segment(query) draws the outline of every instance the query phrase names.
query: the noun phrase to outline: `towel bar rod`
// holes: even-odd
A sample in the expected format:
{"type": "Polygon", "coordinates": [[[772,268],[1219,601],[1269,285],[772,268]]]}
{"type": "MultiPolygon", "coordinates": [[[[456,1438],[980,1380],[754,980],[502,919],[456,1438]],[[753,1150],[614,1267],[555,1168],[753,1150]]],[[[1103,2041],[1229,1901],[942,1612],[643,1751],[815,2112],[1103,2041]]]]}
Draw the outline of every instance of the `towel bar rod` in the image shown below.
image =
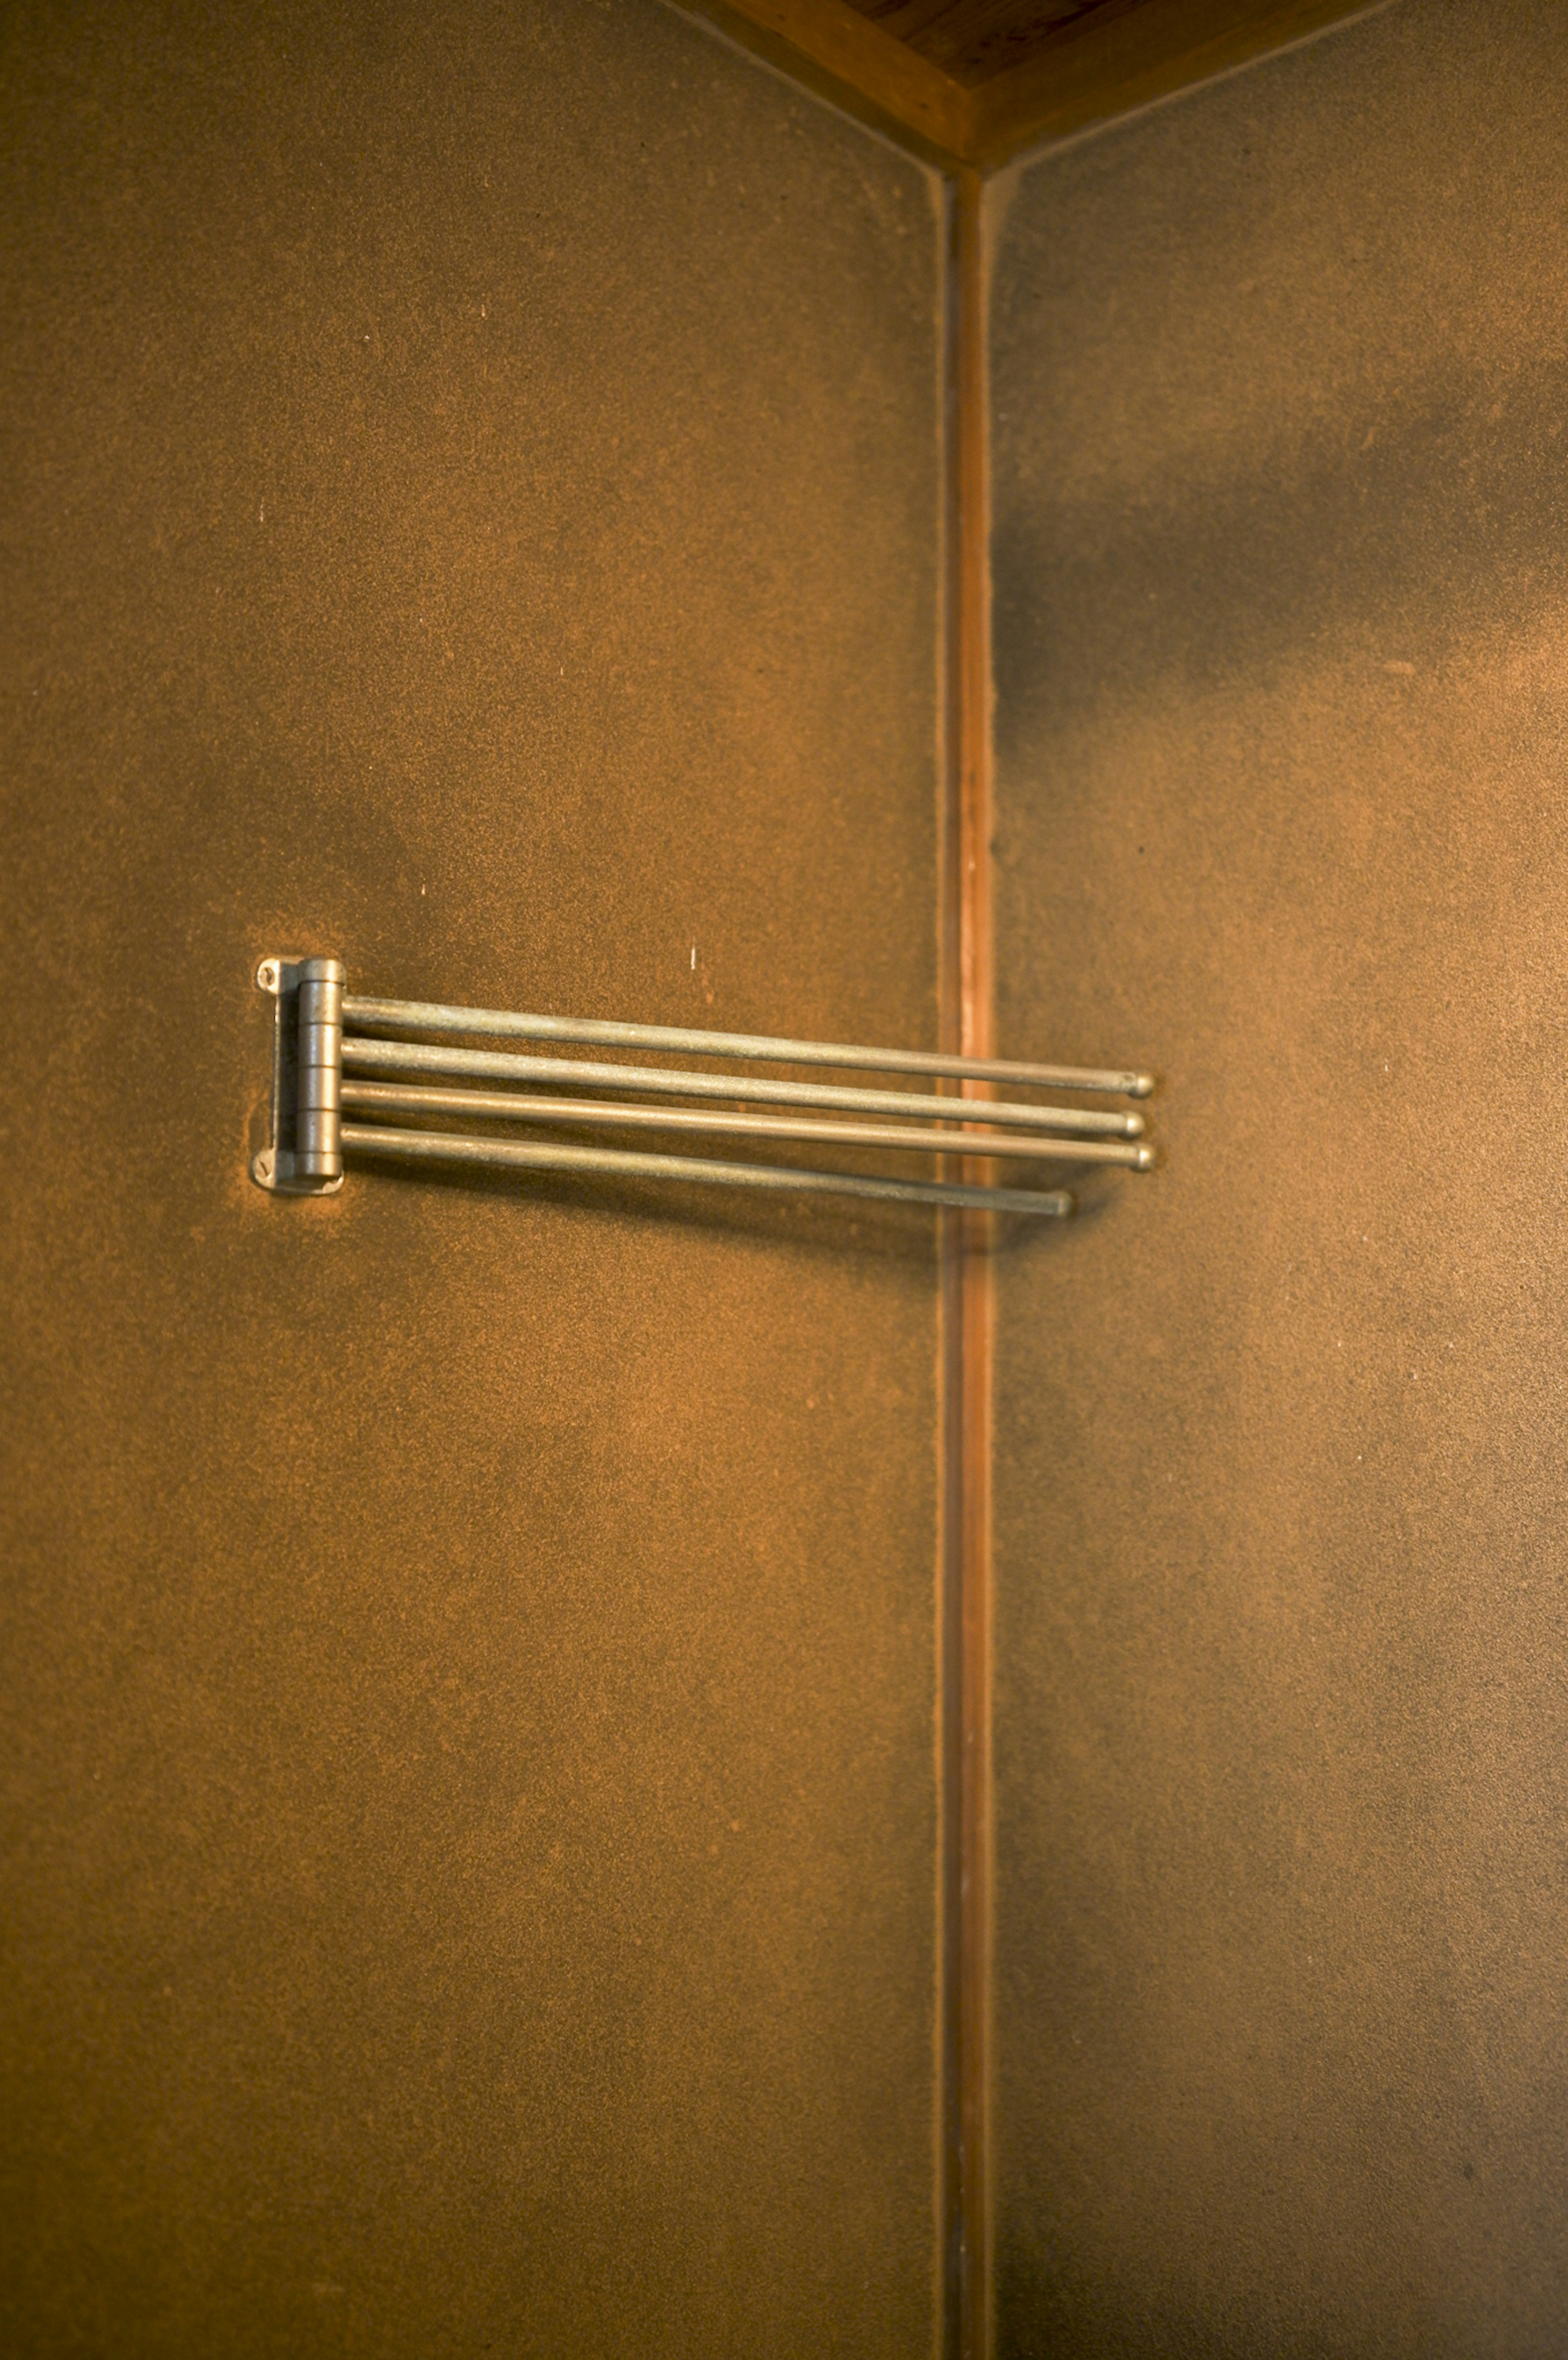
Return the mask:
{"type": "Polygon", "coordinates": [[[659,1179],[884,1200],[1035,1216],[1064,1217],[1073,1211],[1073,1198],[1067,1192],[1022,1190],[829,1173],[722,1161],[359,1125],[344,1122],[341,1133],[343,1152],[422,1162],[659,1179]]]}
{"type": "Polygon", "coordinates": [[[596,1020],[569,1018],[346,995],[343,1004],[343,1023],[362,1031],[388,1029],[419,1033],[467,1033],[583,1045],[625,1048],[955,1078],[1031,1087],[1061,1087],[1142,1098],[1153,1092],[1154,1077],[1145,1073],[959,1057],[918,1051],[904,1051],[596,1020]]]}
{"type": "MultiPolygon", "coordinates": [[[[967,1131],[959,1135],[898,1125],[715,1112],[687,1108],[628,1106],[510,1092],[419,1087],[345,1078],[342,1086],[343,1111],[369,1117],[425,1114],[517,1121],[532,1126],[574,1126],[717,1135],[770,1142],[800,1142],[929,1154],[1021,1158],[1037,1161],[1094,1163],[1148,1172],[1156,1165],[1155,1151],[1148,1145],[1114,1141],[1019,1137],[967,1131]]],[[[976,1119],[984,1113],[984,1102],[975,1101],[976,1119]]]]}
{"type": "Polygon", "coordinates": [[[863,1089],[735,1076],[678,1072],[450,1046],[361,1038],[345,1034],[341,1051],[344,1073],[463,1076],[660,1096],[693,1097],[808,1107],[941,1122],[975,1122],[1033,1131],[1136,1138],[1145,1130],[1141,1115],[939,1097],[933,1094],[863,1089]]]}

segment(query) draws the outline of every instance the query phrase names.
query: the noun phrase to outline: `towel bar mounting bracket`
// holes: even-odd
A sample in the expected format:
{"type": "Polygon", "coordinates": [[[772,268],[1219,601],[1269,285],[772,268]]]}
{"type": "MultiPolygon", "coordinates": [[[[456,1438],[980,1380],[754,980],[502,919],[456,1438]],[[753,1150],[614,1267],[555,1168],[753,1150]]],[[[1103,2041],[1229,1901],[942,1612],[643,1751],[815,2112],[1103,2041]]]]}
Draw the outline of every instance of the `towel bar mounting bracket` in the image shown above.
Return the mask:
{"type": "Polygon", "coordinates": [[[268,1143],[253,1156],[249,1169],[256,1185],[275,1195],[316,1196],[336,1195],[343,1186],[343,1174],[320,1177],[299,1171],[297,1131],[299,1099],[299,994],[304,958],[270,955],[260,961],[255,975],[256,987],[274,1000],[274,1019],[271,1088],[268,1143]]]}

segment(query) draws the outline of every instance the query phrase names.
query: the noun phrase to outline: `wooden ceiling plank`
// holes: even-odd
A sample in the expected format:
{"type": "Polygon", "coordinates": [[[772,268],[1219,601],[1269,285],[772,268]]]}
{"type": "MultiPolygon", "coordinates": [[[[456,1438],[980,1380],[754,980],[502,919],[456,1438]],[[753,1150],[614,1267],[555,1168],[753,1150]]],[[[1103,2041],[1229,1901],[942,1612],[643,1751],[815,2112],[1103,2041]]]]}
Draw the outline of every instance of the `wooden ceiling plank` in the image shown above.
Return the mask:
{"type": "Polygon", "coordinates": [[[1146,0],[851,0],[855,8],[971,90],[1000,72],[1034,60],[1080,19],[1146,5],[1146,0]]]}

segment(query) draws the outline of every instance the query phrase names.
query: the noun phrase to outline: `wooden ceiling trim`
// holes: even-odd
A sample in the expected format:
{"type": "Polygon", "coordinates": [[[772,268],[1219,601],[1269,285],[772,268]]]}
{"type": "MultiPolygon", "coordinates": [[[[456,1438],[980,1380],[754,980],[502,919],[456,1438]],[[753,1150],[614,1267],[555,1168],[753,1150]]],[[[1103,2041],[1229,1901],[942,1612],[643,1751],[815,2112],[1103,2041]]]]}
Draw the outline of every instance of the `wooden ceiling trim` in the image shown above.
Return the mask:
{"type": "Polygon", "coordinates": [[[949,170],[962,165],[970,129],[971,94],[945,72],[843,0],[684,0],[690,12],[703,16],[744,46],[921,156],[949,170]]]}
{"type": "Polygon", "coordinates": [[[964,138],[969,160],[990,171],[1029,147],[1049,144],[1206,81],[1355,16],[1371,13],[1367,0],[1143,0],[1133,9],[1084,18],[1060,30],[1039,57],[983,84],[974,93],[964,138]]]}
{"type": "MultiPolygon", "coordinates": [[[[846,0],[685,0],[686,6],[802,82],[943,169],[995,169],[1030,146],[1049,144],[1181,91],[1352,16],[1371,13],[1388,0],[1112,0],[1048,24],[1036,55],[969,87],[846,0]]],[[[914,31],[956,11],[898,0],[887,18],[914,31]]]]}

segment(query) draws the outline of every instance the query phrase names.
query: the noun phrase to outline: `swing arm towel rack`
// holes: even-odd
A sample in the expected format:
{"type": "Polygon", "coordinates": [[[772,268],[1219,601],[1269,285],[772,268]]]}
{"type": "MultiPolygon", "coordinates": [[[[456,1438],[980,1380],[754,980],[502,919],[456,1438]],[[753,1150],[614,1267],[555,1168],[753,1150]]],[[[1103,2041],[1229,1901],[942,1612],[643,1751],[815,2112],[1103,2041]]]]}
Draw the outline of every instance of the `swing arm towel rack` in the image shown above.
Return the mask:
{"type": "Polygon", "coordinates": [[[1156,1162],[1140,1113],[991,1098],[996,1087],[1145,1098],[1155,1086],[1147,1073],[1034,1064],[351,996],[340,959],[273,956],[260,962],[256,983],[275,1000],[270,1142],[251,1160],[256,1183],[277,1195],[328,1195],[342,1188],[347,1161],[380,1158],[782,1190],[1034,1216],[1065,1217],[1075,1206],[1069,1191],[851,1169],[810,1170],[787,1163],[574,1143],[550,1135],[561,1130],[740,1142],[746,1148],[804,1145],[940,1160],[982,1157],[1012,1166],[1101,1164],[1148,1172],[1156,1162]],[[975,1096],[561,1056],[566,1047],[956,1082],[975,1096]],[[469,1046],[475,1041],[533,1043],[525,1050],[469,1046]],[[545,1138],[496,1135],[500,1122],[545,1138]]]}

